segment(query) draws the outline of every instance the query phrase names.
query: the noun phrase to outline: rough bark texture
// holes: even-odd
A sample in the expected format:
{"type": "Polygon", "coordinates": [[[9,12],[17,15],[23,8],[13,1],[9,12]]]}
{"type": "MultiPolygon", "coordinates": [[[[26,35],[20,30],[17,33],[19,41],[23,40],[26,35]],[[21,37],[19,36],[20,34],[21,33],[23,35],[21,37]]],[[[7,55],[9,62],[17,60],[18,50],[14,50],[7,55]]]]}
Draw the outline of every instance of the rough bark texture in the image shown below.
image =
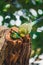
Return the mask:
{"type": "MultiPolygon", "coordinates": [[[[12,40],[13,39],[9,38],[10,34],[9,33],[11,31],[6,31],[9,32],[7,34],[8,36],[6,38],[7,45],[6,50],[5,54],[6,53],[5,57],[6,56],[4,63],[4,65],[29,65],[29,61],[31,50],[31,43],[29,34],[24,37],[20,39],[12,40]]],[[[16,29],[16,28],[15,27],[15,29],[16,29]]]]}
{"type": "Polygon", "coordinates": [[[9,28],[2,26],[0,26],[0,65],[2,65],[5,58],[4,54],[5,56],[5,49],[7,45],[6,40],[5,42],[5,38],[6,30],[9,28]]]}

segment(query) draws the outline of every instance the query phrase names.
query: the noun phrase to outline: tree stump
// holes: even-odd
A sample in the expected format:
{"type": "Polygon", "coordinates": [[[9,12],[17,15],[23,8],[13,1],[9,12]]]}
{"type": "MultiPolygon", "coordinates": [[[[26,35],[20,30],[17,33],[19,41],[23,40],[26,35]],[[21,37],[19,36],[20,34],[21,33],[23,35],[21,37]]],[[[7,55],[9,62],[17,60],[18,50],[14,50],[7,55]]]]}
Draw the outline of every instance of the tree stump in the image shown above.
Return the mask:
{"type": "Polygon", "coordinates": [[[18,32],[18,28],[17,27],[13,27],[15,28],[11,28],[10,30],[8,30],[6,34],[6,38],[7,46],[5,51],[8,51],[4,53],[6,53],[5,57],[6,56],[4,63],[4,65],[29,65],[29,61],[31,50],[31,42],[30,35],[28,34],[23,37],[22,37],[18,39],[14,39],[16,40],[11,39],[10,34],[11,30],[12,29],[16,31],[17,32],[18,32]]]}

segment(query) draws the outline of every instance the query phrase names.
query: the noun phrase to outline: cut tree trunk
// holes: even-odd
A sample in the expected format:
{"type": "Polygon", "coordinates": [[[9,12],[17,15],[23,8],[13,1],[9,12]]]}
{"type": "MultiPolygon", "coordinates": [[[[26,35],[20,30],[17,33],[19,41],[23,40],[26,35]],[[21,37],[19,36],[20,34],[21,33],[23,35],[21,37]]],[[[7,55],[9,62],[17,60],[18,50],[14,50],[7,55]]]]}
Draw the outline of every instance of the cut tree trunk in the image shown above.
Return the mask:
{"type": "MultiPolygon", "coordinates": [[[[8,30],[6,34],[6,40],[7,44],[6,51],[7,51],[5,56],[6,56],[4,63],[4,65],[29,65],[29,60],[31,52],[31,42],[30,35],[28,34],[24,36],[26,37],[22,37],[24,38],[14,40],[10,38],[10,31],[8,30]]],[[[16,27],[14,30],[17,29],[18,30],[16,27]]]]}

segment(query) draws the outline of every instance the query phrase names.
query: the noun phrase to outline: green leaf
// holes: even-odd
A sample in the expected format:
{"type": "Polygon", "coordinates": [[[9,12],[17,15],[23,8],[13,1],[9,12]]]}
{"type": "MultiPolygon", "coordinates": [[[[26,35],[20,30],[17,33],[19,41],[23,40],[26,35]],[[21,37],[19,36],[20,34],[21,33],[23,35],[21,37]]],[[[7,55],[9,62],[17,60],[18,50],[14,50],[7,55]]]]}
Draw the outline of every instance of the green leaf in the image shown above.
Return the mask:
{"type": "Polygon", "coordinates": [[[29,0],[26,0],[26,3],[29,3],[29,0]]]}
{"type": "Polygon", "coordinates": [[[22,23],[28,22],[28,20],[22,16],[20,16],[20,21],[21,19],[22,23]]]}
{"type": "Polygon", "coordinates": [[[10,36],[11,36],[12,39],[16,39],[20,38],[20,36],[17,32],[13,31],[15,32],[12,32],[10,36]]]}

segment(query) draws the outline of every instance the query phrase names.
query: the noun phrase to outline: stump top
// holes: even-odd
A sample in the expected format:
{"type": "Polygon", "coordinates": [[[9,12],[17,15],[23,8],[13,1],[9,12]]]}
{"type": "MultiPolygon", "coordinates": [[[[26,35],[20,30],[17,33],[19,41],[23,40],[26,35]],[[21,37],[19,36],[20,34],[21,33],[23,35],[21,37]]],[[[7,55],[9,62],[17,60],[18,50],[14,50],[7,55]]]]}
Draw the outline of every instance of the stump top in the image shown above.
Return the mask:
{"type": "MultiPolygon", "coordinates": [[[[24,40],[23,39],[22,37],[18,39],[14,39],[14,40],[10,37],[11,33],[11,32],[15,31],[18,32],[18,28],[17,27],[13,27],[7,31],[6,34],[6,41],[9,42],[14,45],[18,42],[20,43],[24,40]]],[[[27,34],[24,38],[29,40],[30,38],[29,34],[27,34]]]]}

